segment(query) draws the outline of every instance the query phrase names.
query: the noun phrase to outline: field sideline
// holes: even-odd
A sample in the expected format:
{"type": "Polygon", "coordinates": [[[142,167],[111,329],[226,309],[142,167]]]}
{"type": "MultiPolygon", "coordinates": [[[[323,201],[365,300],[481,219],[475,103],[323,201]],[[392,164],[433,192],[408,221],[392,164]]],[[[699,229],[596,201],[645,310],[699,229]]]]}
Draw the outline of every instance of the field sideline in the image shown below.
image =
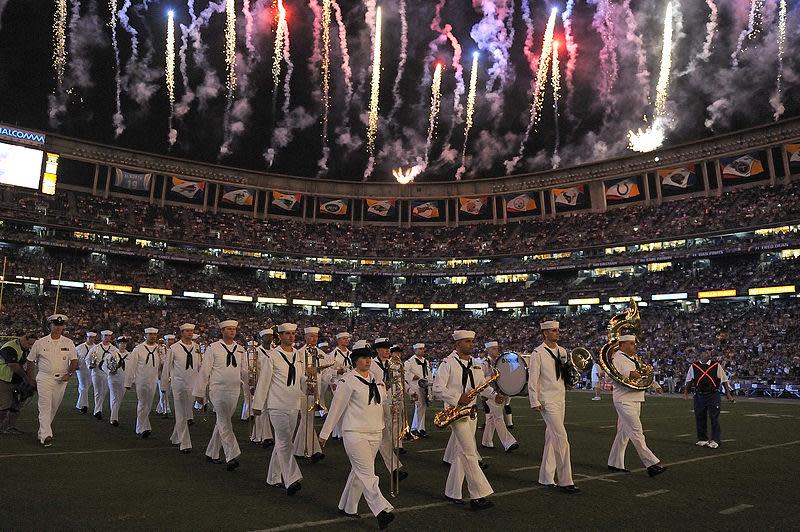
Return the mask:
{"type": "MultiPolygon", "coordinates": [[[[429,427],[430,438],[405,444],[409,452],[401,458],[411,476],[402,483],[400,496],[393,500],[398,517],[389,529],[444,530],[527,530],[537,528],[582,529],[765,529],[797,529],[800,525],[796,468],[800,460],[800,403],[741,400],[735,404],[723,402],[723,445],[717,450],[696,448],[691,403],[674,398],[647,397],[642,418],[649,446],[670,470],[653,480],[647,476],[631,445],[625,462],[632,474],[609,473],[605,462],[615,431],[616,416],[609,394],[596,403],[583,391],[568,394],[567,421],[575,480],[583,493],[571,496],[538,487],[536,483],[544,433],[544,422],[527,407],[527,398],[514,399],[514,433],[522,447],[511,455],[496,449],[478,449],[490,467],[486,474],[495,491],[493,509],[476,513],[447,503],[443,498],[447,469],[440,461],[450,432],[429,427]]],[[[71,383],[54,426],[54,446],[46,450],[36,443],[36,405],[27,405],[17,426],[28,433],[22,436],[0,435],[0,469],[5,489],[0,511],[0,529],[71,529],[288,530],[312,528],[323,530],[367,530],[377,528],[363,500],[360,507],[364,520],[339,519],[336,506],[350,467],[341,444],[333,441],[326,448],[327,457],[315,465],[299,462],[304,475],[303,488],[293,499],[264,483],[270,451],[253,446],[247,439],[248,425],[237,420],[234,425],[242,448],[241,468],[234,472],[205,462],[203,454],[213,426],[213,414],[197,416],[191,431],[195,452],[182,456],[168,443],[174,420],[153,416],[153,436],[145,441],[134,436],[135,392],[127,392],[118,428],[74,411],[75,383],[71,383]]],[[[388,475],[379,456],[376,465],[384,494],[388,496],[388,475]]]]}

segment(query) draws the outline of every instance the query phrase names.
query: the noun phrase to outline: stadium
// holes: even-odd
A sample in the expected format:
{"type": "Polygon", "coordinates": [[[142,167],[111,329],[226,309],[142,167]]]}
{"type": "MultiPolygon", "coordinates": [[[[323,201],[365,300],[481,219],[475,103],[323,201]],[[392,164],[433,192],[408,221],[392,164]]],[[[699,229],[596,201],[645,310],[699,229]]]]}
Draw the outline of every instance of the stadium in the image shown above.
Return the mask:
{"type": "MultiPolygon", "coordinates": [[[[711,128],[679,126],[694,89],[682,85],[704,61],[679,52],[695,7],[668,2],[474,2],[475,27],[458,30],[455,2],[384,5],[385,61],[399,54],[380,82],[381,5],[341,2],[189,1],[188,9],[148,0],[98,8],[59,0],[45,7],[53,25],[52,79],[0,105],[0,337],[0,459],[8,490],[0,512],[0,529],[346,530],[379,528],[482,529],[797,528],[797,487],[786,465],[800,460],[800,329],[797,303],[800,269],[800,123],[794,60],[780,55],[778,87],[769,102],[748,103],[730,87],[724,109],[704,93],[711,128]],[[560,92],[559,39],[564,39],[564,85],[582,97],[580,64],[566,83],[584,25],[600,32],[602,72],[607,75],[609,38],[620,37],[617,77],[634,76],[637,41],[642,58],[663,43],[641,44],[645,32],[662,35],[664,48],[677,53],[672,65],[663,57],[654,102],[633,102],[625,87],[598,84],[598,101],[583,120],[560,92]],[[524,57],[530,86],[516,63],[483,90],[465,82],[459,40],[498,54],[475,28],[500,16],[512,41],[514,23],[529,37],[504,51],[524,57]],[[425,19],[436,37],[419,49],[435,57],[411,78],[423,91],[420,114],[402,67],[413,60],[414,18],[425,19]],[[499,97],[506,106],[531,117],[524,138],[508,120],[491,119],[499,97]],[[620,114],[625,106],[652,112],[644,132],[620,114]],[[116,113],[113,76],[92,83],[80,68],[116,67],[116,113]],[[161,33],[151,28],[168,7],[166,66],[161,33]],[[271,108],[261,101],[261,76],[274,83],[271,108]],[[352,72],[329,65],[339,54],[365,70],[352,72]],[[112,34],[116,61],[96,51],[112,34]],[[290,84],[294,56],[296,85],[323,84],[306,94],[290,84]],[[14,105],[25,100],[47,111],[26,114],[14,105]],[[711,439],[705,429],[705,404],[713,412],[711,439]],[[567,11],[537,20],[539,7],[567,11]],[[627,20],[626,40],[608,28],[627,20]],[[365,101],[342,109],[341,95],[365,101]],[[290,396],[300,409],[275,405],[290,396]],[[194,379],[183,395],[184,368],[194,379]],[[210,48],[199,37],[226,39],[210,48]],[[116,131],[98,123],[107,114],[116,131]],[[669,94],[661,78],[678,84],[669,94]]],[[[726,73],[748,64],[762,50],[791,51],[800,12],[783,1],[755,1],[721,12],[720,27],[743,32],[726,73]]],[[[0,1],[0,54],[17,73],[33,67],[11,57],[31,16],[15,0],[0,1]]],[[[695,48],[704,49],[703,34],[695,30],[695,48]]]]}

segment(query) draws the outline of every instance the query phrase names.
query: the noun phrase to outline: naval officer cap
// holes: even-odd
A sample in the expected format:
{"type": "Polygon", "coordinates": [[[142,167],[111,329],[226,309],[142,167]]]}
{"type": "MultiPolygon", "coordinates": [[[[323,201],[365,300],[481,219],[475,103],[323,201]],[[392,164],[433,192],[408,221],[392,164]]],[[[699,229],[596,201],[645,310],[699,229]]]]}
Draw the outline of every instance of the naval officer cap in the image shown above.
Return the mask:
{"type": "Polygon", "coordinates": [[[547,321],[540,323],[540,330],[544,331],[547,330],[559,329],[560,328],[560,324],[559,322],[554,320],[549,320],[551,321],[547,321]]]}
{"type": "Polygon", "coordinates": [[[377,354],[371,345],[365,340],[359,340],[354,344],[354,348],[350,356],[352,363],[355,364],[358,358],[372,358],[377,354]]]}
{"type": "Polygon", "coordinates": [[[54,314],[47,317],[47,322],[52,325],[64,325],[68,321],[68,317],[63,314],[54,314]]]}
{"type": "Polygon", "coordinates": [[[474,331],[468,330],[455,330],[452,336],[454,341],[464,340],[465,339],[474,339],[476,334],[474,331]]]}
{"type": "Polygon", "coordinates": [[[220,329],[230,327],[238,327],[238,321],[234,320],[224,320],[219,323],[219,327],[220,329]]]}
{"type": "Polygon", "coordinates": [[[329,343],[327,342],[322,342],[318,343],[318,345],[319,348],[324,348],[329,346],[329,343]]]}
{"type": "Polygon", "coordinates": [[[278,325],[278,330],[277,328],[278,333],[289,332],[295,332],[297,329],[297,325],[293,323],[285,323],[278,325]]]}

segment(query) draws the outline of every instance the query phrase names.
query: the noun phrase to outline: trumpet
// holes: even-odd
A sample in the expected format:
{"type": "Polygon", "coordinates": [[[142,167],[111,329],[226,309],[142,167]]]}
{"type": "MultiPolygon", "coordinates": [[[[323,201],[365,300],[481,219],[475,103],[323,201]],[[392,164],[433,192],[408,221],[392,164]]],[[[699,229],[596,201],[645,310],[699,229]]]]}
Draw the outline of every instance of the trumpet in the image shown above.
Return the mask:
{"type": "MultiPolygon", "coordinates": [[[[434,416],[434,425],[440,428],[444,428],[448,426],[452,423],[462,418],[467,417],[473,419],[477,419],[477,406],[474,404],[470,406],[463,406],[455,405],[447,407],[434,416]]],[[[497,369],[493,369],[493,373],[480,385],[466,393],[470,402],[481,392],[499,378],[500,374],[497,369]]]]}

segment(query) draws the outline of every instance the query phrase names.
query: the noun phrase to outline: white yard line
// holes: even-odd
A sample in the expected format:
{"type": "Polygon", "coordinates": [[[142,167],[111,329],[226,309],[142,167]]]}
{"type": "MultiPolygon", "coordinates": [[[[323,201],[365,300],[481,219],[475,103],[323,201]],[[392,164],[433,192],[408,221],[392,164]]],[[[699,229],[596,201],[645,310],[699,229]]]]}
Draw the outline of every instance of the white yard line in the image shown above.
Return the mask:
{"type": "Polygon", "coordinates": [[[663,489],[659,489],[661,490],[658,490],[647,492],[637,494],[634,496],[641,498],[646,498],[659,495],[662,494],[667,493],[671,490],[663,489]]]}
{"type": "Polygon", "coordinates": [[[0,459],[5,458],[20,458],[29,457],[52,456],[74,455],[95,454],[106,453],[127,452],[146,451],[172,449],[176,447],[140,447],[138,448],[116,449],[93,450],[79,451],[49,452],[14,454],[10,454],[0,455],[0,459]]]}
{"type": "Polygon", "coordinates": [[[446,447],[442,447],[444,448],[438,448],[419,450],[413,452],[422,453],[426,453],[433,452],[442,451],[446,449],[446,447]]]}
{"type": "Polygon", "coordinates": [[[754,507],[753,505],[747,504],[741,504],[736,506],[722,510],[718,513],[723,515],[727,515],[739,512],[754,507]]]}

